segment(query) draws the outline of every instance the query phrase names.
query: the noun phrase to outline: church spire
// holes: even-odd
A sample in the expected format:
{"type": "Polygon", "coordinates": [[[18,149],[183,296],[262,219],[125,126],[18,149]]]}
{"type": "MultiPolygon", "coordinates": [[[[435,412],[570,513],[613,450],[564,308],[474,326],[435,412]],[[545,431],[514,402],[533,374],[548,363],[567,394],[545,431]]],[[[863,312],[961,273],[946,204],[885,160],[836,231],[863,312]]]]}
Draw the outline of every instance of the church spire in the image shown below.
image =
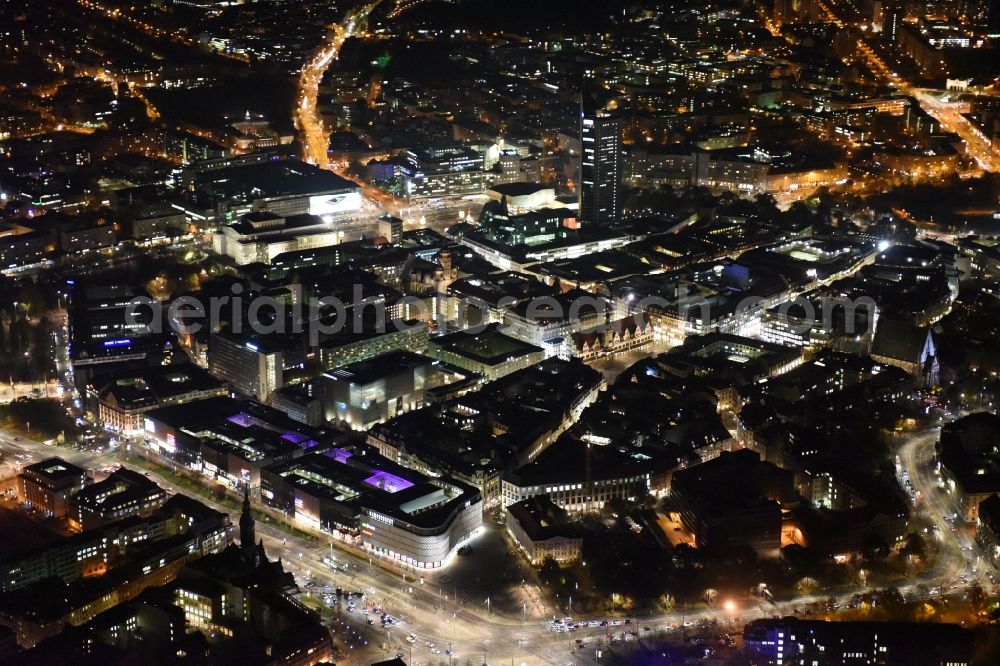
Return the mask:
{"type": "Polygon", "coordinates": [[[248,564],[257,564],[257,551],[255,535],[255,521],[253,517],[250,504],[249,485],[244,487],[244,494],[243,505],[239,524],[240,530],[240,546],[243,558],[248,564]]]}

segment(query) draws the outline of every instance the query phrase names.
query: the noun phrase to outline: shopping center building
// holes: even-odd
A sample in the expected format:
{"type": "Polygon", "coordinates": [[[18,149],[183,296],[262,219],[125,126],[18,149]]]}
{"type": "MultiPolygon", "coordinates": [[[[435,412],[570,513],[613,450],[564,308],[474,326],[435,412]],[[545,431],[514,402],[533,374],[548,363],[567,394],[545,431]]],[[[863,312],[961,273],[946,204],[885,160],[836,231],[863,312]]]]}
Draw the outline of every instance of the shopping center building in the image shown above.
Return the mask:
{"type": "Polygon", "coordinates": [[[427,569],[440,567],[460,545],[478,533],[482,525],[482,497],[476,489],[448,477],[433,478],[393,463],[368,447],[351,450],[337,448],[310,454],[263,469],[261,475],[261,497],[265,504],[283,512],[295,521],[330,532],[379,556],[398,560],[416,568],[427,569]]]}

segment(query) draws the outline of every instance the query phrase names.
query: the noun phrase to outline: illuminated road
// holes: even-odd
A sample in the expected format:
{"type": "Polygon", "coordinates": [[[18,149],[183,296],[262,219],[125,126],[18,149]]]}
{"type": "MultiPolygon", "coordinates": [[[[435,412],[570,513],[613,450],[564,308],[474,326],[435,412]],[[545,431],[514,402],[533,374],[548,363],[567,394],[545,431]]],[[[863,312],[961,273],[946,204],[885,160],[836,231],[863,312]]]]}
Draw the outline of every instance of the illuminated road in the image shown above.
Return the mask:
{"type": "Polygon", "coordinates": [[[304,160],[325,169],[329,169],[328,145],[329,137],[318,109],[318,89],[326,70],[335,61],[345,40],[356,33],[371,11],[380,1],[376,1],[351,10],[341,23],[332,26],[332,37],[314,55],[312,59],[303,66],[300,76],[299,89],[294,116],[294,122],[300,133],[304,160]]]}
{"type": "MultiPolygon", "coordinates": [[[[687,622],[697,625],[710,620],[725,621],[725,610],[711,609],[634,618],[631,625],[612,627],[588,626],[571,633],[556,633],[546,621],[554,615],[564,615],[561,609],[533,604],[521,612],[496,613],[473,593],[449,585],[445,570],[426,575],[422,583],[418,573],[382,569],[378,561],[330,546],[329,536],[307,540],[291,535],[273,522],[258,521],[258,532],[271,558],[279,557],[303,586],[310,582],[366,593],[366,603],[378,605],[403,622],[387,631],[378,624],[368,625],[360,607],[351,611],[339,605],[334,628],[344,637],[347,626],[358,634],[353,649],[338,663],[365,664],[401,652],[418,664],[448,663],[447,647],[452,646],[456,662],[536,664],[565,663],[592,664],[598,645],[604,650],[607,633],[638,632],[640,637],[628,636],[630,643],[614,645],[614,651],[633,649],[637,642],[678,633],[677,625],[687,622]],[[347,571],[336,570],[323,561],[332,555],[347,571]],[[574,640],[583,639],[585,648],[574,650],[574,640]],[[405,641],[410,632],[418,638],[412,645],[405,641]]],[[[945,517],[954,512],[952,498],[937,488],[937,478],[931,464],[937,429],[908,437],[899,450],[900,464],[918,493],[920,514],[937,527],[939,553],[933,568],[897,587],[907,596],[919,594],[921,585],[931,588],[931,596],[959,591],[974,580],[989,586],[987,567],[981,566],[975,574],[975,544],[963,527],[952,531],[945,517]]],[[[88,453],[58,448],[0,431],[0,450],[18,466],[57,454],[100,475],[99,469],[120,464],[118,452],[88,453]]],[[[828,600],[830,592],[746,607],[738,612],[740,622],[774,614],[792,613],[792,609],[828,600]]],[[[190,492],[153,471],[150,478],[171,492],[190,492]]],[[[844,603],[853,595],[872,588],[859,587],[839,590],[832,596],[844,603]]],[[[232,511],[213,500],[199,499],[220,511],[232,511]]],[[[127,465],[143,472],[143,466],[127,465]]]]}
{"type": "MultiPolygon", "coordinates": [[[[619,617],[617,627],[586,626],[572,633],[557,633],[546,621],[555,615],[564,616],[562,610],[550,607],[525,612],[496,613],[473,593],[454,587],[441,578],[443,572],[427,575],[422,585],[418,573],[383,570],[377,562],[337,549],[332,552],[329,537],[310,542],[292,535],[272,523],[258,521],[257,532],[272,559],[280,557],[285,567],[294,573],[301,587],[310,582],[366,593],[366,603],[378,605],[403,622],[387,631],[378,624],[368,625],[360,607],[350,612],[341,605],[337,615],[344,625],[336,624],[337,635],[343,638],[346,625],[360,635],[345,659],[338,659],[338,663],[364,665],[401,651],[417,665],[449,663],[446,651],[451,645],[455,663],[509,663],[533,665],[561,663],[592,664],[598,644],[604,651],[607,632],[613,632],[618,640],[626,630],[638,631],[643,640],[678,632],[676,625],[686,622],[696,625],[706,620],[723,620],[724,611],[713,609],[636,618],[629,626],[619,617]],[[338,563],[347,564],[347,572],[333,569],[322,561],[332,553],[338,563]],[[411,632],[418,638],[411,646],[405,639],[411,632]],[[572,645],[577,638],[585,642],[582,650],[572,645]]],[[[56,454],[102,478],[101,469],[122,464],[118,452],[88,453],[59,448],[0,432],[0,450],[21,466],[56,454]]],[[[172,493],[191,492],[152,471],[149,478],[172,493]]],[[[739,613],[742,621],[776,612],[771,608],[748,608],[739,613]]],[[[238,518],[230,508],[200,496],[198,501],[231,514],[234,525],[238,518]]],[[[628,635],[629,643],[616,645],[613,650],[634,649],[637,638],[628,635]]],[[[820,597],[803,597],[798,603],[821,601],[820,597]]],[[[145,472],[144,466],[125,464],[136,471],[145,472]]]]}
{"type": "Polygon", "coordinates": [[[976,160],[980,167],[988,171],[1000,171],[1000,152],[993,148],[990,143],[972,124],[963,114],[968,105],[948,101],[930,91],[922,89],[913,89],[912,93],[926,112],[941,123],[943,129],[956,134],[964,140],[969,154],[976,160]]]}
{"type": "MultiPolygon", "coordinates": [[[[330,536],[316,532],[313,539],[302,539],[273,521],[258,521],[258,532],[271,558],[279,557],[305,590],[328,586],[366,593],[365,603],[382,607],[403,622],[387,631],[377,622],[369,626],[360,607],[351,611],[338,604],[333,628],[338,639],[348,638],[353,647],[339,663],[364,665],[401,652],[419,665],[448,663],[447,647],[453,648],[454,663],[593,664],[597,648],[607,651],[606,640],[610,631],[619,639],[626,630],[638,631],[639,637],[628,636],[630,643],[614,645],[613,651],[634,649],[636,642],[674,635],[685,621],[697,625],[708,620],[725,621],[725,611],[718,608],[636,617],[631,624],[614,627],[587,626],[572,633],[557,633],[546,620],[566,613],[546,602],[531,584],[508,584],[508,605],[503,610],[487,606],[482,594],[451,582],[448,567],[420,578],[420,572],[381,568],[379,560],[332,543],[330,536]],[[332,556],[345,570],[331,567],[324,561],[332,556]],[[417,637],[412,645],[405,640],[410,633],[417,637]],[[578,639],[585,641],[581,650],[573,644],[578,639]]],[[[941,490],[932,464],[937,428],[909,436],[899,447],[900,474],[911,482],[919,514],[934,526],[938,550],[934,564],[927,572],[896,585],[905,596],[957,593],[974,580],[989,585],[987,566],[977,567],[976,547],[966,528],[959,526],[953,531],[946,517],[955,512],[953,499],[941,490]]],[[[48,445],[0,430],[0,450],[6,463],[4,477],[16,468],[56,454],[102,478],[101,470],[122,463],[121,450],[92,453],[48,445]]],[[[762,616],[793,613],[795,608],[826,601],[832,596],[844,605],[856,593],[872,590],[864,586],[840,588],[772,603],[751,600],[738,612],[737,624],[762,616]]],[[[150,470],[150,476],[160,486],[174,493],[190,493],[189,489],[150,470]]],[[[199,500],[238,519],[231,507],[201,496],[199,500]]],[[[146,471],[145,465],[128,464],[133,470],[146,471]]],[[[503,529],[492,523],[487,530],[503,529]]],[[[65,320],[56,330],[64,332],[65,320]]]]}
{"type": "MultiPolygon", "coordinates": [[[[980,167],[988,171],[1000,171],[1000,152],[991,146],[989,142],[962,114],[966,106],[948,101],[936,94],[944,91],[932,91],[915,87],[898,75],[870,45],[860,36],[857,41],[857,52],[867,63],[873,72],[906,95],[914,97],[924,111],[937,120],[945,131],[956,134],[965,141],[969,155],[974,158],[980,167]]],[[[822,13],[832,22],[839,27],[858,24],[858,13],[851,2],[839,3],[835,0],[821,1],[817,3],[822,13]]]]}
{"type": "Polygon", "coordinates": [[[933,569],[926,577],[942,588],[942,592],[963,587],[969,582],[976,580],[985,587],[990,585],[988,566],[980,566],[979,548],[970,534],[969,528],[962,523],[952,524],[948,517],[961,512],[954,498],[942,488],[934,463],[934,448],[940,432],[937,427],[924,432],[910,436],[899,449],[900,467],[904,470],[916,496],[915,504],[918,515],[930,522],[938,545],[938,559],[933,569]]]}
{"type": "MultiPolygon", "coordinates": [[[[333,171],[344,177],[348,175],[339,171],[342,166],[330,162],[328,150],[330,136],[318,107],[319,88],[326,71],[335,63],[345,39],[360,35],[367,17],[381,0],[377,0],[350,11],[340,23],[332,26],[330,38],[303,67],[300,76],[293,120],[299,133],[303,159],[324,169],[333,171]]],[[[425,202],[409,202],[402,198],[393,196],[361,182],[360,186],[367,205],[379,211],[372,218],[385,211],[404,219],[406,230],[430,228],[440,232],[459,221],[459,212],[468,212],[477,216],[482,200],[465,200],[461,197],[450,197],[436,204],[425,202]]],[[[427,0],[413,0],[399,5],[388,15],[390,19],[427,0]]]]}
{"type": "MultiPolygon", "coordinates": [[[[309,585],[338,587],[366,593],[366,603],[382,607],[403,623],[385,631],[378,622],[369,626],[360,607],[352,611],[337,605],[335,631],[339,639],[356,634],[347,657],[337,662],[362,665],[402,652],[418,665],[448,663],[447,647],[454,649],[455,662],[535,664],[594,664],[595,649],[607,650],[605,643],[609,631],[620,639],[623,631],[637,631],[641,641],[676,634],[678,624],[727,619],[719,608],[635,618],[632,624],[613,627],[588,626],[571,633],[557,633],[546,620],[566,613],[546,602],[532,585],[509,584],[509,596],[518,606],[498,609],[487,606],[482,594],[451,583],[448,567],[420,578],[420,572],[381,568],[379,560],[342,548],[327,535],[318,533],[311,540],[294,536],[275,521],[258,521],[258,532],[271,558],[279,557],[306,591],[309,585]],[[334,569],[323,561],[332,556],[347,570],[334,569]],[[583,639],[585,648],[576,650],[575,640],[583,639]],[[405,640],[412,632],[417,638],[412,645],[405,640]]],[[[955,512],[953,499],[941,490],[932,464],[937,428],[909,436],[899,447],[900,471],[911,481],[920,516],[937,526],[938,555],[931,569],[898,585],[901,592],[909,596],[929,593],[930,597],[959,591],[973,580],[989,585],[986,565],[973,572],[977,561],[975,545],[964,526],[953,530],[945,517],[955,512]]],[[[121,463],[120,450],[92,453],[48,445],[0,430],[0,450],[9,468],[18,467],[56,454],[102,478],[102,470],[121,463]]],[[[774,614],[789,614],[806,605],[825,602],[831,595],[845,605],[852,595],[872,589],[861,585],[771,603],[753,601],[737,612],[740,622],[774,614]]],[[[187,488],[150,470],[151,479],[173,493],[190,493],[187,488]]],[[[231,515],[235,525],[237,518],[231,507],[200,496],[200,501],[231,515]]],[[[633,649],[638,638],[629,636],[630,643],[613,646],[614,651],[633,649]]],[[[145,465],[129,465],[133,470],[146,471],[145,465]]],[[[493,523],[488,530],[503,529],[493,523]]]]}
{"type": "Polygon", "coordinates": [[[424,4],[430,0],[397,0],[397,6],[387,14],[387,18],[392,19],[398,18],[402,14],[408,10],[422,4],[424,4]]]}

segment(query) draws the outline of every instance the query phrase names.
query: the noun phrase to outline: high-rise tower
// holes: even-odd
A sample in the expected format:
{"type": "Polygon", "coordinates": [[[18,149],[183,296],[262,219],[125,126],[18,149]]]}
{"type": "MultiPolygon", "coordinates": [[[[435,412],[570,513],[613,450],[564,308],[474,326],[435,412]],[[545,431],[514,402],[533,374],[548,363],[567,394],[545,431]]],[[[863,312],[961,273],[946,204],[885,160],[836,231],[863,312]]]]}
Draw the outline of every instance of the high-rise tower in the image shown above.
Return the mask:
{"type": "Polygon", "coordinates": [[[584,228],[607,227],[620,220],[622,208],[621,185],[623,162],[622,137],[623,120],[603,110],[587,110],[585,97],[581,105],[581,149],[580,220],[584,228]]]}
{"type": "Polygon", "coordinates": [[[882,39],[886,44],[895,45],[899,39],[899,33],[902,27],[903,21],[906,15],[904,2],[901,0],[884,0],[882,7],[882,39]]]}

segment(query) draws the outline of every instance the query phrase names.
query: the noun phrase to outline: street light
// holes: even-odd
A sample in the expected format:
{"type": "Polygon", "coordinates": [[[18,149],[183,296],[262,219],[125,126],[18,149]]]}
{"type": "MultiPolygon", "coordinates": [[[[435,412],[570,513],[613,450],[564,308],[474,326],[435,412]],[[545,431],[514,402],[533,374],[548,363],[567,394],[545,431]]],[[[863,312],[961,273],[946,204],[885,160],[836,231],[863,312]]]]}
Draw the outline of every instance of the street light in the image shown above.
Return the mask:
{"type": "Polygon", "coordinates": [[[724,605],[725,609],[727,612],[730,629],[732,629],[733,621],[733,616],[735,609],[735,603],[731,600],[727,600],[724,605]]]}

